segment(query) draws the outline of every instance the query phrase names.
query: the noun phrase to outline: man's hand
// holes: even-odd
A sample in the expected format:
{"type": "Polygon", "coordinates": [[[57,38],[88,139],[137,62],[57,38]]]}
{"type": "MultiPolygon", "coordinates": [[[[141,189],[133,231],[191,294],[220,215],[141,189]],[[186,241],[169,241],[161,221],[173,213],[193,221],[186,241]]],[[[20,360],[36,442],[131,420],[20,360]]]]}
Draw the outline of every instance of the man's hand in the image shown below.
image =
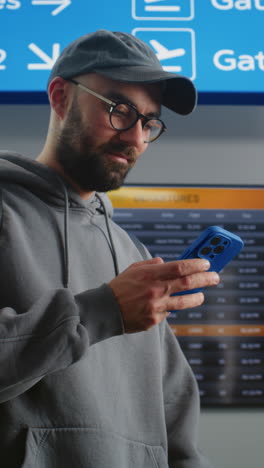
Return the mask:
{"type": "Polygon", "coordinates": [[[206,260],[200,259],[189,259],[164,263],[161,258],[155,258],[145,261],[134,263],[110,282],[109,285],[112,289],[121,309],[126,334],[146,330],[159,323],[168,316],[170,310],[191,308],[196,307],[202,304],[204,300],[204,296],[202,292],[177,296],[170,296],[174,293],[192,289],[215,285],[219,284],[219,275],[214,272],[208,272],[210,265],[206,260]]]}

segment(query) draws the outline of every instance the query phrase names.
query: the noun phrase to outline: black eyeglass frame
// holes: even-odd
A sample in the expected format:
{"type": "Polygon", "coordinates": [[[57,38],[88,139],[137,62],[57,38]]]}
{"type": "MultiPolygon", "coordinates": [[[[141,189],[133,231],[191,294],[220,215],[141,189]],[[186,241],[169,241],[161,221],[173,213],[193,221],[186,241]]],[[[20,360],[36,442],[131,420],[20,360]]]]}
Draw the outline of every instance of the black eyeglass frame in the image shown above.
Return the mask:
{"type": "Polygon", "coordinates": [[[156,137],[148,141],[144,141],[144,143],[151,143],[158,139],[167,129],[164,123],[161,119],[154,117],[148,117],[143,114],[139,113],[136,107],[132,104],[128,102],[123,102],[121,101],[115,102],[90,89],[86,86],[79,82],[73,79],[68,79],[68,81],[74,84],[90,94],[105,102],[110,106],[109,113],[109,118],[111,126],[116,130],[121,132],[128,130],[134,126],[140,118],[142,121],[142,130],[149,121],[153,120],[157,121],[161,123],[161,127],[160,132],[156,137]],[[132,124],[125,128],[119,129],[114,126],[112,122],[112,116],[113,112],[117,106],[123,104],[124,104],[130,107],[135,111],[136,115],[136,120],[132,124]]]}

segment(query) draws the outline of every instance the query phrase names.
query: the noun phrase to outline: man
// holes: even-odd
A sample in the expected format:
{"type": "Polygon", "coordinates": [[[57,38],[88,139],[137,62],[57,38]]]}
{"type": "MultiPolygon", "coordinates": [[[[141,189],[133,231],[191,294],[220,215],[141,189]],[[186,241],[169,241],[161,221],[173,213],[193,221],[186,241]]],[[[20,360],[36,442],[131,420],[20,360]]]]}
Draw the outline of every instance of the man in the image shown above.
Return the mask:
{"type": "Polygon", "coordinates": [[[165,263],[159,258],[152,259],[146,250],[143,256],[128,235],[111,220],[111,207],[107,196],[102,193],[120,186],[140,155],[166,129],[159,116],[162,104],[181,114],[188,114],[195,107],[195,88],[188,79],[164,72],[155,55],[148,46],[129,34],[101,30],[82,37],[71,44],[62,52],[51,73],[48,90],[51,107],[50,125],[45,146],[36,161],[8,153],[2,155],[0,168],[1,220],[0,249],[1,275],[0,355],[1,367],[0,392],[0,451],[3,468],[167,468],[205,468],[208,464],[196,448],[196,434],[199,400],[195,379],[166,320],[169,310],[199,306],[203,301],[203,293],[171,296],[175,292],[218,284],[219,275],[208,271],[209,263],[199,259],[165,263]]]}

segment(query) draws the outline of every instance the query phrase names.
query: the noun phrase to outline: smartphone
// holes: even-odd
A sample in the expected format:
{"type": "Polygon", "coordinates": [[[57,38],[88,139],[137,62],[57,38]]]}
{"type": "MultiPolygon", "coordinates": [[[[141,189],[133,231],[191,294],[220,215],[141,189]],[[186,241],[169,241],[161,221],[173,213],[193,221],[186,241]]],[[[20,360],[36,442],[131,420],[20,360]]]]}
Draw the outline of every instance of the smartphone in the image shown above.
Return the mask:
{"type": "MultiPolygon", "coordinates": [[[[177,260],[193,258],[203,258],[208,260],[211,266],[208,271],[213,271],[220,272],[240,251],[243,248],[244,244],[241,238],[229,231],[217,226],[210,226],[189,246],[177,260]]],[[[199,289],[194,289],[173,294],[174,295],[179,295],[197,292],[202,290],[203,288],[199,289]]]]}

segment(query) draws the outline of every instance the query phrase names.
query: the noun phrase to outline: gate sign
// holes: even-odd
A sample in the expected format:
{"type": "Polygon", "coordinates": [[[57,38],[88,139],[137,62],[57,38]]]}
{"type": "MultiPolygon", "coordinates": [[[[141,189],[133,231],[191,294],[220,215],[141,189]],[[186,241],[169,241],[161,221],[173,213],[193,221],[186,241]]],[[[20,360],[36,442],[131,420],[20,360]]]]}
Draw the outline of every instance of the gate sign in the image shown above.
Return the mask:
{"type": "Polygon", "coordinates": [[[200,103],[220,104],[264,104],[264,0],[114,0],[99,0],[95,1],[75,0],[0,0],[0,103],[33,102],[47,102],[46,85],[51,68],[63,48],[70,42],[81,35],[100,29],[118,30],[131,33],[145,41],[152,47],[165,70],[187,76],[194,82],[198,90],[200,103]]]}

